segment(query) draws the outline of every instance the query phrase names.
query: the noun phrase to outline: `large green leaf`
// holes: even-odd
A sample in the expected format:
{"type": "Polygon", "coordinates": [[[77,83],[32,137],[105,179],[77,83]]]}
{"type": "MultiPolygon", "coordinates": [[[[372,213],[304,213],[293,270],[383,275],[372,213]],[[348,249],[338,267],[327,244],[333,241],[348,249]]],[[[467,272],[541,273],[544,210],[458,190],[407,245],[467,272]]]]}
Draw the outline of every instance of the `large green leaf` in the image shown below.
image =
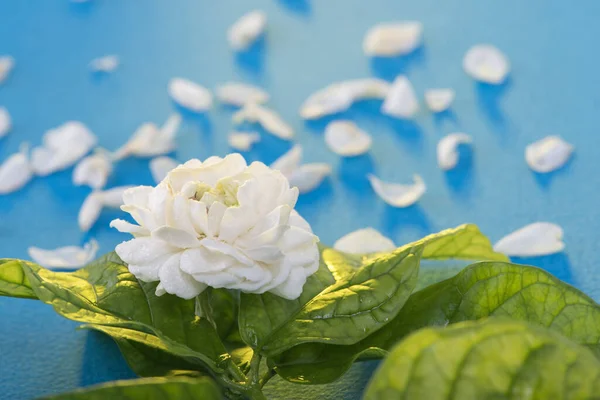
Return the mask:
{"type": "Polygon", "coordinates": [[[390,254],[378,257],[366,265],[355,270],[350,274],[342,273],[337,282],[324,287],[325,281],[315,278],[305,289],[302,297],[298,301],[285,302],[268,293],[263,295],[242,295],[240,309],[240,328],[242,336],[247,343],[265,355],[272,356],[299,344],[309,342],[321,342],[335,344],[354,344],[383,326],[398,313],[416,284],[422,244],[405,246],[390,254]]]}
{"type": "Polygon", "coordinates": [[[21,298],[36,299],[37,298],[26,277],[22,267],[22,261],[10,259],[0,259],[0,296],[4,296],[21,298]]]}
{"type": "Polygon", "coordinates": [[[109,399],[130,400],[138,400],[142,399],[149,400],[179,400],[183,399],[190,400],[219,400],[223,398],[216,385],[208,378],[193,378],[178,377],[176,378],[150,378],[131,380],[112,382],[91,387],[64,394],[54,396],[46,397],[45,400],[105,400],[109,399]]]}
{"type": "Polygon", "coordinates": [[[426,259],[436,260],[453,259],[483,260],[498,261],[509,261],[508,257],[503,254],[495,252],[489,239],[483,234],[482,234],[477,226],[472,224],[466,224],[455,228],[445,230],[433,235],[428,236],[421,240],[425,245],[422,257],[426,259]]]}
{"type": "Polygon", "coordinates": [[[403,337],[421,328],[435,325],[442,326],[466,320],[475,320],[491,316],[503,316],[523,320],[555,330],[575,341],[600,353],[600,307],[585,294],[538,268],[499,262],[483,262],[469,266],[454,277],[428,287],[411,295],[400,312],[389,324],[363,340],[351,346],[330,346],[323,344],[305,344],[287,351],[271,361],[282,378],[295,382],[326,383],[339,378],[357,358],[380,357],[403,337]]]}
{"type": "Polygon", "coordinates": [[[592,352],[552,331],[519,321],[503,319],[467,322],[444,328],[428,328],[413,334],[394,348],[373,377],[365,394],[364,400],[417,399],[437,400],[564,399],[597,399],[600,392],[600,362],[592,352]]]}

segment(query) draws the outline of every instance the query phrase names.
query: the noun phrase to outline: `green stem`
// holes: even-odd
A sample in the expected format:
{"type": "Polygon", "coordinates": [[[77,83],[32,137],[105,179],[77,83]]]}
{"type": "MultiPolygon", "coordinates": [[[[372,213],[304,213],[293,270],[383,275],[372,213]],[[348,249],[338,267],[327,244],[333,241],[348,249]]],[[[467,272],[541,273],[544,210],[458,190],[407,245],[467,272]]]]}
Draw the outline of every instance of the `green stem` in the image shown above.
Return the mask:
{"type": "Polygon", "coordinates": [[[261,358],[260,354],[258,352],[254,352],[250,363],[250,381],[252,385],[253,386],[254,386],[258,385],[259,381],[259,373],[261,358]]]}
{"type": "Polygon", "coordinates": [[[251,400],[267,400],[266,396],[263,394],[260,388],[257,387],[249,393],[248,394],[251,400]]]}
{"type": "Polygon", "coordinates": [[[262,388],[272,377],[276,375],[275,370],[271,368],[260,378],[259,383],[260,387],[262,388]]]}

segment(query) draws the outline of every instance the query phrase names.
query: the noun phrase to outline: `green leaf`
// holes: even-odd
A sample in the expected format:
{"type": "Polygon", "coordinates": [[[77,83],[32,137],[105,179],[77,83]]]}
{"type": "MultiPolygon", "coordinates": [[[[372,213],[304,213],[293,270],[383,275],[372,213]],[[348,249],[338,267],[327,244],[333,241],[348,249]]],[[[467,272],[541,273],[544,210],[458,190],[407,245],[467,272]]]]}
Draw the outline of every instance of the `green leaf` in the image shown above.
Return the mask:
{"type": "Polygon", "coordinates": [[[368,358],[386,354],[380,350],[388,350],[402,338],[420,328],[431,326],[443,326],[466,320],[475,320],[491,316],[503,316],[526,321],[553,329],[600,354],[600,307],[585,294],[538,268],[499,262],[484,262],[470,265],[454,277],[428,287],[411,295],[400,312],[389,324],[363,340],[351,346],[329,346],[322,344],[304,344],[288,351],[273,360],[277,371],[283,378],[293,382],[328,383],[340,377],[357,358],[368,358]]]}
{"type": "Polygon", "coordinates": [[[390,254],[381,256],[350,274],[343,274],[341,280],[324,288],[322,280],[317,279],[308,285],[300,299],[296,301],[284,301],[268,293],[261,295],[242,294],[240,309],[240,330],[245,341],[264,355],[273,356],[298,344],[309,342],[321,342],[335,344],[354,344],[383,326],[398,313],[415,286],[416,282],[422,245],[407,245],[390,254]]]}
{"type": "Polygon", "coordinates": [[[179,377],[175,378],[150,378],[131,380],[112,382],[78,390],[73,392],[44,398],[47,400],[101,400],[112,399],[129,400],[150,399],[173,400],[187,399],[192,400],[220,400],[222,397],[216,385],[209,378],[192,378],[179,377]]]}
{"type": "Polygon", "coordinates": [[[22,263],[28,263],[24,261],[10,259],[0,259],[0,296],[3,296],[32,299],[37,299],[37,298],[26,277],[22,267],[22,263]]]}
{"type": "Polygon", "coordinates": [[[467,322],[444,328],[432,328],[424,329],[412,335],[396,346],[374,375],[365,394],[364,400],[413,399],[449,400],[453,399],[472,400],[529,399],[597,399],[600,392],[600,361],[586,348],[570,341],[554,332],[522,322],[503,319],[467,322]]]}

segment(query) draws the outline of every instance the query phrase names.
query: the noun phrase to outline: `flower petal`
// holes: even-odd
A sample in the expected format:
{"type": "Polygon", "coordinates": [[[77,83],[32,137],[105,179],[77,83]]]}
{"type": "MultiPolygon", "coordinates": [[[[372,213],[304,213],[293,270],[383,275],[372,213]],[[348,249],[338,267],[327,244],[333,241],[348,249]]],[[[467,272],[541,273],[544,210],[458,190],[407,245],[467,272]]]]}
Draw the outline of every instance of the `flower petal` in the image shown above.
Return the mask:
{"type": "Polygon", "coordinates": [[[179,165],[177,161],[169,157],[164,156],[155,158],[150,161],[149,165],[151,172],[153,178],[156,183],[160,183],[168,174],[168,173],[179,165]]]}
{"type": "Polygon", "coordinates": [[[476,80],[492,84],[500,84],[504,82],[510,71],[510,65],[505,55],[498,49],[492,45],[484,44],[480,44],[472,47],[468,50],[463,60],[463,67],[466,73],[476,80]]]}
{"type": "Polygon", "coordinates": [[[187,167],[184,165],[176,168],[168,174],[167,179],[174,191],[180,191],[186,183],[196,181],[201,182],[210,186],[215,186],[219,180],[223,178],[237,175],[243,172],[247,165],[243,156],[237,153],[233,153],[221,159],[217,157],[209,163],[207,160],[198,167],[187,167]]]}
{"type": "Polygon", "coordinates": [[[119,65],[119,59],[117,55],[108,55],[106,56],[100,57],[92,60],[89,65],[92,72],[99,72],[110,73],[116,70],[119,65]]]}
{"type": "Polygon", "coordinates": [[[511,256],[530,257],[547,255],[562,252],[566,245],[562,242],[563,235],[563,231],[561,227],[555,224],[546,222],[538,222],[526,226],[515,231],[501,239],[494,245],[494,250],[505,254],[511,256]]]}
{"type": "Polygon", "coordinates": [[[458,150],[458,146],[462,144],[468,144],[472,143],[472,137],[463,133],[451,133],[440,140],[437,146],[437,158],[439,167],[444,170],[449,170],[454,168],[458,163],[459,155],[458,150]]]}
{"type": "Polygon", "coordinates": [[[150,236],[150,231],[143,227],[136,225],[124,220],[120,219],[116,219],[110,222],[110,227],[118,230],[119,232],[132,234],[134,237],[145,236],[150,236]]]}
{"type": "Polygon", "coordinates": [[[191,248],[199,246],[200,242],[196,237],[187,232],[183,230],[174,228],[168,226],[164,226],[152,231],[151,236],[154,239],[162,240],[172,246],[180,249],[184,249],[191,248]]]}
{"type": "Polygon", "coordinates": [[[97,241],[93,239],[82,247],[70,246],[54,249],[56,250],[46,250],[35,247],[29,247],[28,252],[33,261],[47,268],[63,268],[76,269],[92,261],[95,257],[99,247],[97,241]]]}
{"type": "Polygon", "coordinates": [[[388,204],[394,207],[404,208],[412,205],[417,202],[426,190],[426,186],[421,177],[418,175],[413,175],[414,184],[410,185],[398,184],[386,182],[382,181],[373,175],[368,175],[368,178],[376,194],[388,204]]]}
{"type": "Polygon", "coordinates": [[[419,109],[418,99],[417,98],[412,85],[408,79],[404,76],[400,74],[394,81],[389,93],[384,102],[381,108],[382,113],[398,118],[410,118],[414,116],[419,109]]]}
{"type": "Polygon", "coordinates": [[[227,33],[228,40],[232,50],[241,51],[248,49],[256,40],[262,36],[266,27],[267,19],[266,14],[259,10],[254,10],[240,17],[229,29],[227,33]]]}
{"type": "Polygon", "coordinates": [[[283,175],[287,176],[294,172],[299,166],[303,156],[303,149],[300,144],[296,144],[287,152],[274,161],[271,165],[270,168],[280,171],[283,175]]]}
{"type": "Polygon", "coordinates": [[[535,171],[541,173],[545,173],[553,171],[562,167],[570,158],[574,149],[572,145],[566,142],[560,136],[549,136],[531,144],[526,147],[525,156],[526,161],[530,168],[535,171]]]}
{"type": "Polygon", "coordinates": [[[96,222],[99,217],[101,212],[103,208],[102,196],[100,192],[92,192],[84,201],[80,209],[78,216],[78,221],[79,227],[82,232],[88,232],[91,228],[96,222]]]}
{"type": "Polygon", "coordinates": [[[172,78],[169,83],[168,90],[169,94],[173,101],[182,107],[195,112],[204,112],[208,110],[212,107],[212,95],[208,89],[189,80],[182,78],[172,78]]]}
{"type": "Polygon", "coordinates": [[[184,299],[191,299],[197,296],[207,288],[207,285],[196,281],[191,276],[180,269],[181,252],[171,256],[159,270],[159,274],[161,289],[161,293],[163,290],[167,293],[172,294],[184,299]]]}
{"type": "Polygon", "coordinates": [[[33,173],[27,154],[26,145],[21,151],[8,157],[0,166],[0,195],[10,193],[18,190],[22,188],[31,180],[33,173]]]}
{"type": "Polygon", "coordinates": [[[335,153],[342,156],[356,156],[368,152],[371,147],[372,139],[368,133],[360,129],[354,122],[350,121],[338,120],[340,121],[334,121],[328,124],[325,130],[325,142],[329,149],[335,153]]]}
{"type": "Polygon", "coordinates": [[[303,269],[295,268],[296,269],[291,269],[290,273],[285,281],[276,287],[270,289],[270,292],[285,299],[292,300],[297,299],[301,295],[303,288],[304,284],[306,283],[307,275],[303,269]]]}
{"type": "Polygon", "coordinates": [[[417,21],[407,21],[392,24],[386,23],[377,25],[370,29],[365,36],[363,43],[363,51],[367,56],[390,57],[404,55],[412,52],[422,44],[422,34],[423,28],[421,23],[417,21]]]}
{"type": "Polygon", "coordinates": [[[294,136],[294,132],[292,127],[286,122],[275,111],[255,103],[247,103],[244,107],[233,115],[233,122],[236,124],[241,124],[245,122],[253,123],[257,123],[261,125],[265,131],[283,140],[291,140],[294,136]]]}
{"type": "Polygon", "coordinates": [[[190,212],[190,200],[180,195],[176,195],[173,199],[170,213],[168,213],[165,222],[169,226],[186,232],[193,237],[195,237],[204,232],[196,232],[190,212]]]}
{"type": "Polygon", "coordinates": [[[190,199],[188,202],[189,210],[191,218],[191,222],[194,227],[194,230],[199,234],[208,235],[208,214],[206,206],[204,203],[194,200],[190,199]]]}
{"type": "Polygon", "coordinates": [[[233,132],[228,135],[228,142],[229,146],[236,150],[241,151],[249,151],[255,143],[259,142],[261,138],[259,134],[255,132],[233,132]]]}
{"type": "Polygon", "coordinates": [[[314,163],[310,164],[306,164],[301,166],[288,176],[291,187],[297,187],[301,194],[310,192],[314,190],[319,186],[320,186],[324,179],[331,175],[332,169],[330,165],[325,163],[314,163]]]}
{"type": "Polygon", "coordinates": [[[135,238],[117,245],[115,250],[121,259],[126,263],[143,266],[152,264],[164,256],[167,255],[180,252],[179,249],[162,240],[157,239],[150,237],[141,237],[139,238],[135,238]]]}
{"type": "Polygon", "coordinates": [[[384,236],[378,230],[368,227],[370,228],[361,229],[354,231],[342,237],[335,242],[333,248],[339,251],[351,254],[364,254],[386,252],[394,251],[397,247],[392,240],[384,236]]]}
{"type": "Polygon", "coordinates": [[[132,186],[119,186],[99,192],[101,195],[102,204],[107,207],[116,208],[121,207],[124,203],[124,193],[133,188],[132,186]]]}
{"type": "Polygon", "coordinates": [[[1,57],[0,55],[0,84],[2,84],[8,77],[15,65],[15,61],[13,57],[11,56],[6,55],[2,55],[1,57]]]}
{"type": "Polygon", "coordinates": [[[73,183],[78,186],[87,185],[96,190],[101,189],[105,186],[109,175],[111,174],[113,169],[111,160],[105,152],[101,151],[85,158],[78,163],[73,172],[73,183]]]}
{"type": "Polygon", "coordinates": [[[426,91],[425,92],[425,100],[427,105],[430,110],[437,113],[445,111],[450,107],[455,97],[455,91],[452,89],[431,89],[426,91]]]}
{"type": "Polygon", "coordinates": [[[249,84],[233,82],[228,82],[216,88],[216,95],[220,102],[226,104],[241,107],[248,103],[255,103],[259,104],[266,103],[269,99],[269,94],[261,88],[249,84]]]}
{"type": "Polygon", "coordinates": [[[227,208],[223,203],[215,202],[210,208],[208,212],[208,229],[207,236],[212,238],[213,237],[217,237],[219,234],[222,220],[225,212],[227,208]]]}
{"type": "Polygon", "coordinates": [[[12,127],[12,124],[10,115],[8,111],[5,107],[0,107],[0,138],[1,138],[7,135],[10,131],[12,127]]]}
{"type": "Polygon", "coordinates": [[[154,188],[150,186],[137,186],[127,190],[123,192],[122,200],[125,205],[133,205],[146,208],[148,207],[148,199],[154,188]]]}

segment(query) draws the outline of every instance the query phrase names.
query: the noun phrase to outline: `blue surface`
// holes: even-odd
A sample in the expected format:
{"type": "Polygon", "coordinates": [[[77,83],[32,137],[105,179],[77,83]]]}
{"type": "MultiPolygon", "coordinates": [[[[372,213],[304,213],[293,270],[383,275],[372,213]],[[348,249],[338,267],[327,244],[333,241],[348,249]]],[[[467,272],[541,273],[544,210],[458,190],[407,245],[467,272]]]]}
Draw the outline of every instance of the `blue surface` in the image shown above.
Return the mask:
{"type": "MultiPolygon", "coordinates": [[[[12,54],[18,62],[15,71],[0,89],[0,105],[6,106],[14,119],[14,132],[0,142],[0,161],[15,151],[23,140],[37,146],[44,131],[73,118],[84,122],[99,136],[101,145],[112,150],[122,144],[142,121],[162,122],[174,109],[165,91],[169,78],[181,75],[212,88],[227,80],[243,80],[264,86],[272,95],[271,105],[297,129],[297,141],[305,146],[305,161],[328,161],[336,167],[334,177],[318,191],[302,197],[298,207],[324,242],[330,244],[342,234],[370,225],[401,243],[466,222],[475,222],[494,240],[530,222],[546,220],[560,224],[566,231],[567,254],[524,261],[543,267],[600,300],[600,281],[596,275],[600,181],[596,176],[600,163],[598,54],[589,38],[600,37],[600,1],[584,0],[574,3],[556,0],[504,1],[459,0],[315,0],[121,1],[95,0],[88,4],[71,4],[67,1],[4,0],[0,2],[0,54],[12,54]],[[458,93],[452,112],[437,118],[424,111],[412,122],[401,122],[380,116],[377,103],[365,103],[345,113],[375,137],[370,155],[343,161],[324,148],[322,133],[326,121],[303,123],[296,112],[307,95],[333,81],[377,75],[390,80],[399,72],[407,73],[420,94],[427,87],[453,87],[458,93]],[[412,18],[425,23],[425,46],[414,55],[401,59],[371,61],[361,54],[362,36],[374,23],[412,18]],[[474,83],[461,71],[461,59],[470,45],[488,41],[506,52],[513,66],[512,78],[499,88],[474,83]],[[531,172],[524,163],[524,146],[549,134],[559,134],[576,146],[576,156],[562,171],[542,176],[531,172]],[[429,190],[417,206],[402,211],[387,207],[371,192],[364,174],[374,172],[387,181],[408,181],[414,172],[423,175],[429,190]],[[269,18],[268,37],[247,55],[235,56],[228,50],[225,29],[243,13],[256,8],[265,10],[269,18]],[[474,150],[457,171],[445,173],[436,168],[435,144],[444,134],[459,130],[474,135],[474,150]],[[92,77],[87,69],[90,59],[112,53],[120,55],[122,66],[111,76],[92,77]]],[[[0,398],[27,399],[104,381],[132,376],[111,341],[99,335],[74,330],[77,325],[59,317],[48,307],[33,301],[0,298],[0,398]]],[[[108,222],[121,213],[106,212],[88,236],[77,230],[77,210],[90,190],[71,186],[71,170],[35,180],[20,192],[0,198],[0,256],[25,258],[28,245],[50,248],[85,242],[91,236],[98,239],[105,253],[127,237],[108,229],[108,222]]],[[[231,111],[218,107],[205,116],[187,117],[179,138],[178,160],[228,154],[226,135],[231,128],[231,111]]],[[[270,385],[270,397],[290,400],[304,397],[358,399],[373,364],[352,369],[352,374],[333,386],[290,391],[283,383],[270,385]]],[[[145,160],[127,160],[119,164],[109,186],[152,183],[145,160]]],[[[291,145],[267,136],[246,158],[271,162],[291,145]]]]}

